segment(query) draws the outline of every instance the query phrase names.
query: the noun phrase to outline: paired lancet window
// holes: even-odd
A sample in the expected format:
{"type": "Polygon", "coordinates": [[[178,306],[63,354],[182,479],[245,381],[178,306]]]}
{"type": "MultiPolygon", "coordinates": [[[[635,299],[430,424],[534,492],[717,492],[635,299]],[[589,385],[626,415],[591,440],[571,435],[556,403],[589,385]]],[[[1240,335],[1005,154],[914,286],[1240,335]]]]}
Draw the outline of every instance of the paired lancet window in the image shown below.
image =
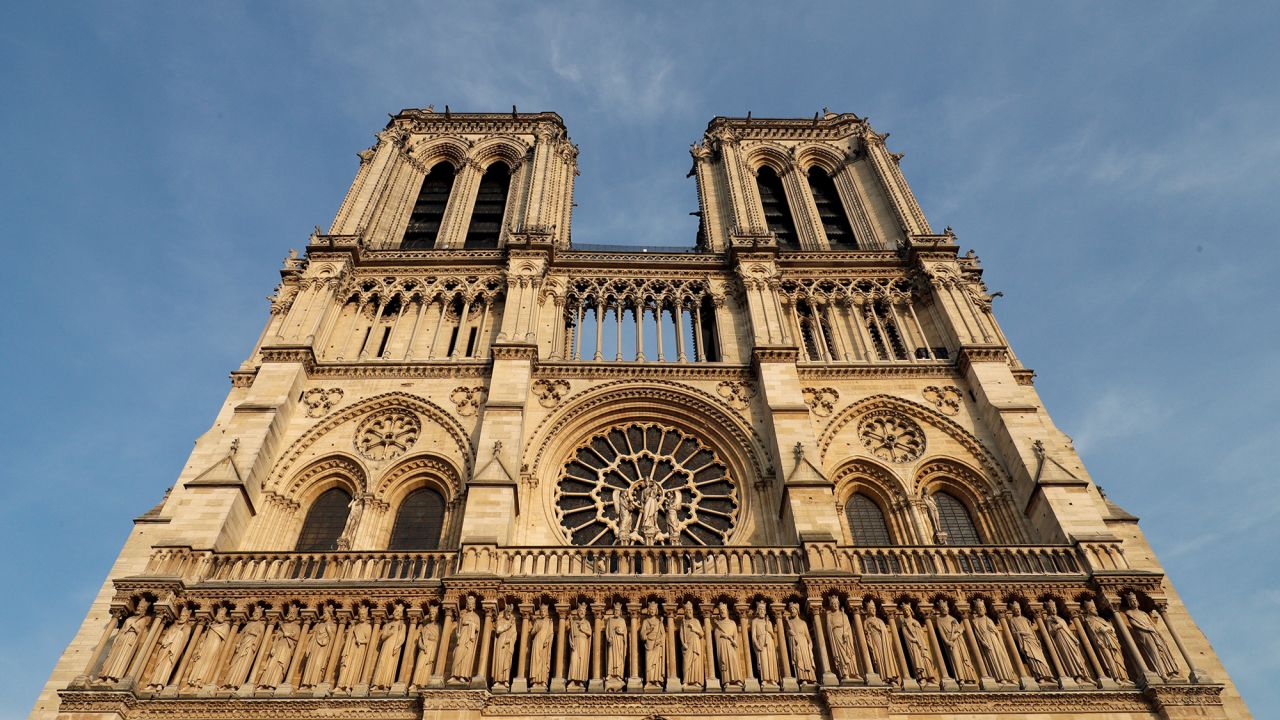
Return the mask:
{"type": "MultiPolygon", "coordinates": [[[[443,224],[446,210],[454,188],[456,172],[451,163],[442,161],[431,168],[424,177],[401,243],[401,249],[428,249],[436,247],[443,224]]],[[[505,163],[499,161],[491,164],[485,171],[480,180],[464,242],[464,249],[496,248],[500,238],[510,185],[510,170],[505,163]]]]}
{"type": "MultiPolygon", "coordinates": [[[[856,250],[858,245],[855,235],[833,179],[821,167],[813,166],[807,173],[807,183],[818,214],[818,218],[831,250],[856,250]]],[[[782,180],[774,169],[766,165],[761,167],[756,174],[756,180],[767,229],[777,236],[779,248],[785,250],[799,250],[799,241],[794,218],[782,180]]]]}
{"type": "MultiPolygon", "coordinates": [[[[446,513],[445,502],[440,493],[430,488],[421,488],[408,494],[397,509],[388,549],[396,551],[432,550],[439,547],[446,513]]],[[[351,494],[344,489],[335,487],[324,492],[315,500],[308,511],[295,548],[295,552],[331,552],[337,550],[339,539],[345,529],[352,499],[351,494]]]]}

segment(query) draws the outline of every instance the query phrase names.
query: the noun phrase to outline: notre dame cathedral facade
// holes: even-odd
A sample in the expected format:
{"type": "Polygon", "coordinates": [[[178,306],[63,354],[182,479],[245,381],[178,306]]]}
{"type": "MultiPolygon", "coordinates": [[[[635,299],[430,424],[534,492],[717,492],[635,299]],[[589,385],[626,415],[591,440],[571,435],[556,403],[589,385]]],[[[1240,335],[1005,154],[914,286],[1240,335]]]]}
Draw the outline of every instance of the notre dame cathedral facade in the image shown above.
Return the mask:
{"type": "Polygon", "coordinates": [[[577,149],[556,113],[464,114],[423,110],[397,113],[367,151],[331,226],[285,260],[266,324],[215,419],[165,498],[141,516],[31,715],[38,719],[555,717],[602,718],[1248,718],[1250,713],[1169,582],[1132,516],[1106,498],[1049,416],[996,321],[977,257],[960,253],[953,233],[932,231],[881,134],[852,113],[800,119],[715,118],[691,151],[700,207],[696,244],[687,248],[581,245],[570,241],[577,149]]]}

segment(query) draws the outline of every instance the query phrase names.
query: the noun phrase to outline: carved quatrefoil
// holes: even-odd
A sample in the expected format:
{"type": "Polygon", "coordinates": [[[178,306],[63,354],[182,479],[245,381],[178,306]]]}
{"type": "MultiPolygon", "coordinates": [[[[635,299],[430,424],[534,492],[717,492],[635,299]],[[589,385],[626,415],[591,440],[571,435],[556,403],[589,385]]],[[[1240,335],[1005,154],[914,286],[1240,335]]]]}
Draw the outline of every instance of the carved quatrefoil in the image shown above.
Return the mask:
{"type": "Polygon", "coordinates": [[[906,463],[918,459],[925,451],[925,436],[923,430],[913,421],[896,413],[888,412],[873,412],[866,415],[859,424],[858,435],[865,447],[877,457],[896,463],[906,463]]]}

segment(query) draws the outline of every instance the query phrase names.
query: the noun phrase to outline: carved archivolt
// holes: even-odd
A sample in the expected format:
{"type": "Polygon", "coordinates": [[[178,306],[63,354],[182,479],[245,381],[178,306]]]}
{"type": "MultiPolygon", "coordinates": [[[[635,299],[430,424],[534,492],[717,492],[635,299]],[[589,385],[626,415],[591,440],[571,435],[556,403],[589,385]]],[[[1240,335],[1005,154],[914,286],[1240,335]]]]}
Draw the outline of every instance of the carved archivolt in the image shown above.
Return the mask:
{"type": "Polygon", "coordinates": [[[355,448],[365,458],[376,461],[392,460],[405,454],[416,442],[421,433],[421,423],[411,411],[403,408],[391,408],[372,414],[363,420],[357,428],[355,436],[355,448]]]}
{"type": "Polygon", "coordinates": [[[653,423],[633,423],[617,426],[593,436],[578,447],[565,464],[556,489],[555,507],[561,525],[574,545],[722,545],[736,523],[739,491],[722,459],[698,437],[669,426],[653,423]]]}
{"type": "Polygon", "coordinates": [[[453,442],[451,448],[449,443],[437,443],[434,448],[459,464],[464,475],[469,474],[473,459],[473,452],[466,432],[448,412],[429,400],[403,392],[392,392],[362,400],[332,414],[308,430],[292,443],[284,453],[264,485],[267,490],[279,489],[287,478],[293,473],[293,468],[322,438],[348,422],[352,422],[383,410],[396,408],[414,413],[418,420],[437,424],[453,442]]]}
{"type": "Polygon", "coordinates": [[[453,502],[458,498],[461,490],[461,483],[455,467],[446,460],[437,456],[420,454],[407,457],[381,476],[373,489],[375,496],[384,500],[391,506],[396,506],[401,496],[420,485],[428,485],[439,491],[446,502],[453,502]]]}
{"type": "Polygon", "coordinates": [[[312,497],[335,485],[341,486],[354,496],[367,493],[368,483],[367,476],[363,467],[355,458],[343,455],[333,455],[314,462],[292,479],[288,486],[277,496],[281,502],[296,509],[312,497]]]}
{"type": "Polygon", "coordinates": [[[859,424],[858,435],[864,446],[879,458],[897,463],[907,463],[919,458],[923,453],[926,445],[925,434],[918,424],[903,414],[888,410],[877,410],[869,413],[863,417],[859,424]]]}

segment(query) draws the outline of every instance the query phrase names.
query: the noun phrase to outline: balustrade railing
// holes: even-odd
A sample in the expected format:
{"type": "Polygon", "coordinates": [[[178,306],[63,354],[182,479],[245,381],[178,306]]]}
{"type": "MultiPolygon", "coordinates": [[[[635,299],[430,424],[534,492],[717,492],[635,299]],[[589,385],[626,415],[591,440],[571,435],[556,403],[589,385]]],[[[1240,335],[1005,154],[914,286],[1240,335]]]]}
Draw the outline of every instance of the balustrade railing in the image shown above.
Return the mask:
{"type": "Polygon", "coordinates": [[[280,552],[216,552],[180,547],[156,548],[143,575],[177,577],[193,582],[306,582],[421,581],[457,575],[485,574],[506,577],[589,577],[778,576],[830,572],[877,576],[1074,576],[1129,569],[1118,542],[1083,542],[1072,545],[1034,546],[850,546],[831,543],[809,543],[802,547],[501,547],[490,545],[465,545],[461,550],[420,552],[371,551],[314,553],[280,552]]]}

